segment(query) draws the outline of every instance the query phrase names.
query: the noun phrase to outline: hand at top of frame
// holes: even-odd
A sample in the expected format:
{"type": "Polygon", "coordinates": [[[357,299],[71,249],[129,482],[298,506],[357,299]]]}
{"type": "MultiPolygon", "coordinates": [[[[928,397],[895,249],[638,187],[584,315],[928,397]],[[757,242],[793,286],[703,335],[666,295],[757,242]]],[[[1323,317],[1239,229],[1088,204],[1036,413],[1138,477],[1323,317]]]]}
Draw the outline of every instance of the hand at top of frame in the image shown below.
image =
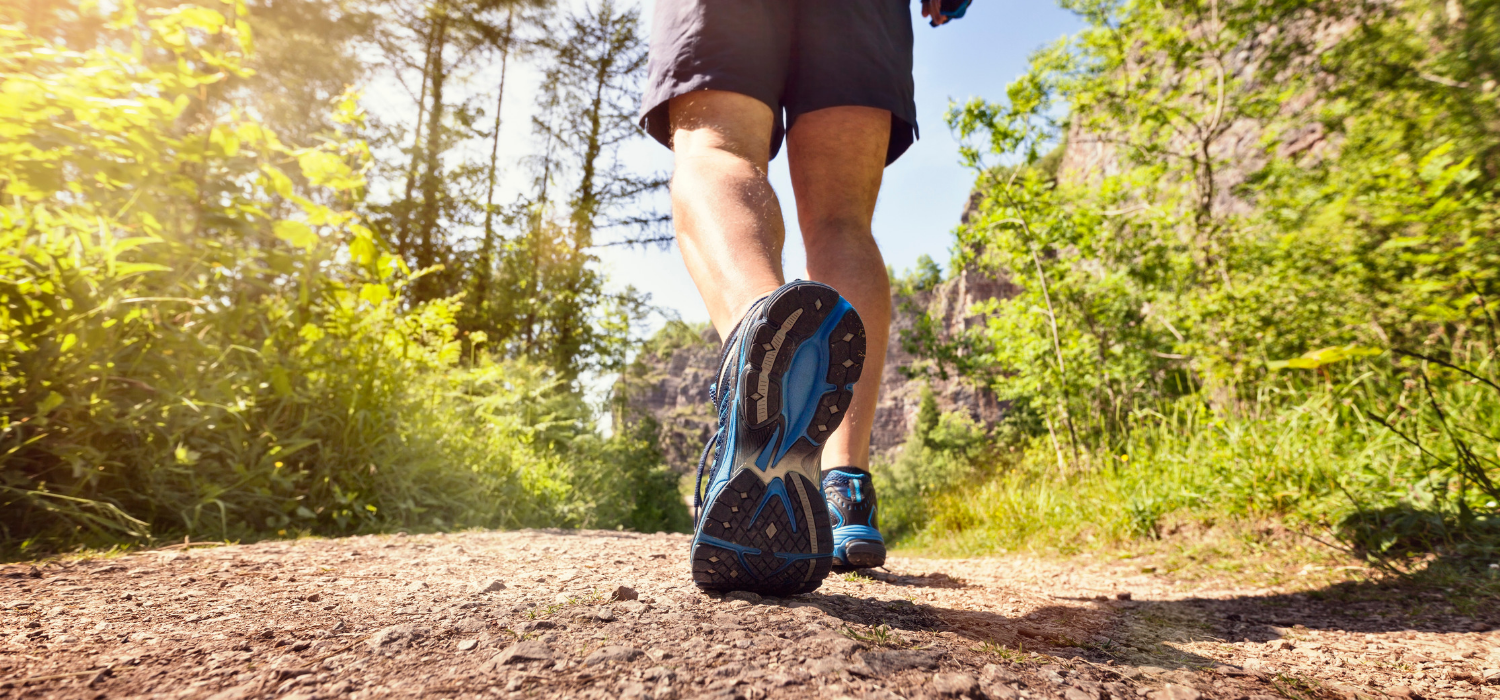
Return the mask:
{"type": "Polygon", "coordinates": [[[972,0],[923,0],[922,7],[922,16],[930,18],[930,26],[935,27],[942,25],[953,19],[959,19],[963,17],[972,0]]]}

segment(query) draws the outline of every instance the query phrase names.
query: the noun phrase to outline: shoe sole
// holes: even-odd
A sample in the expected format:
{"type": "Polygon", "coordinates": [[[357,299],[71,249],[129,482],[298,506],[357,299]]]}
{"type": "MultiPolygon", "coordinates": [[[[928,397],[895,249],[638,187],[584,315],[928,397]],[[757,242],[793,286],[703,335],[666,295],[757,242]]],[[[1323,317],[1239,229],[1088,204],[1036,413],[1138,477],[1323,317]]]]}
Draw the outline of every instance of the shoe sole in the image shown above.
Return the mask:
{"type": "Polygon", "coordinates": [[[805,281],[781,288],[768,300],[755,322],[741,329],[746,340],[739,350],[744,358],[728,425],[740,434],[725,441],[738,447],[728,484],[709,495],[690,555],[694,581],[701,589],[713,591],[742,590],[780,596],[811,592],[820,586],[832,566],[833,538],[827,506],[819,486],[821,479],[820,457],[823,443],[840,424],[852,398],[852,384],[859,379],[865,355],[865,331],[857,313],[831,287],[805,281]]]}
{"type": "Polygon", "coordinates": [[[836,560],[831,570],[835,573],[844,573],[883,566],[886,558],[886,550],[883,543],[867,540],[849,540],[844,545],[845,556],[842,561],[836,560]]]}

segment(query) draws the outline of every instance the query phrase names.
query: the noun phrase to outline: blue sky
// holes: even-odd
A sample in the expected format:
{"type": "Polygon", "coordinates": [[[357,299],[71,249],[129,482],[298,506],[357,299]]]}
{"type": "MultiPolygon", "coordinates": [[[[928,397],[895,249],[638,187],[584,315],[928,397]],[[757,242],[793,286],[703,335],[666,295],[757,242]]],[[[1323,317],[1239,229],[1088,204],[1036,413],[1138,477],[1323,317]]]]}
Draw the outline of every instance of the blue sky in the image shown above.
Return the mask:
{"type": "MultiPolygon", "coordinates": [[[[900,270],[909,268],[922,253],[931,256],[946,268],[952,229],[957,223],[972,184],[972,173],[959,164],[958,143],[941,119],[951,99],[962,101],[974,96],[998,100],[1008,83],[1024,71],[1027,58],[1036,48],[1083,27],[1076,17],[1050,2],[1035,0],[976,0],[965,18],[936,29],[928,27],[912,6],[916,37],[914,70],[921,140],[887,170],[874,221],[874,233],[888,263],[900,270]]],[[[689,321],[707,321],[707,313],[675,249],[605,250],[604,262],[612,287],[631,285],[652,295],[653,302],[689,321]]],[[[783,204],[788,234],[784,263],[788,279],[802,276],[804,258],[784,154],[771,163],[771,181],[783,204]]],[[[622,155],[646,170],[671,170],[671,152],[644,138],[622,155]]],[[[653,2],[646,1],[648,15],[653,2]]]]}

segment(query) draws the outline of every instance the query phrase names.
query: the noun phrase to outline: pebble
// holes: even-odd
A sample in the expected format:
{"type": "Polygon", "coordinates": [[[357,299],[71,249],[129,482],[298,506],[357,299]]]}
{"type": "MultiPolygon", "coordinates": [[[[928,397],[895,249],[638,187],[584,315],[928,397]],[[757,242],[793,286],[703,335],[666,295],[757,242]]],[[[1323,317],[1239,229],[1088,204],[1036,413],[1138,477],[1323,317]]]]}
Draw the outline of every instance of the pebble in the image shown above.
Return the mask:
{"type": "Polygon", "coordinates": [[[483,631],[488,627],[487,623],[478,618],[470,616],[461,619],[453,624],[453,629],[462,633],[475,633],[483,631]]]}
{"type": "Polygon", "coordinates": [[[890,651],[866,652],[862,657],[863,663],[871,669],[876,675],[886,675],[910,669],[930,670],[936,668],[939,656],[938,652],[915,650],[894,650],[890,651]]]}
{"type": "Polygon", "coordinates": [[[506,589],[506,585],[501,581],[497,579],[490,579],[481,581],[476,584],[476,588],[479,593],[488,593],[500,591],[506,589]]]}
{"type": "Polygon", "coordinates": [[[517,626],[517,630],[523,634],[540,630],[556,628],[556,623],[549,620],[533,620],[524,622],[517,626]]]}
{"type": "Polygon", "coordinates": [[[1242,663],[1244,670],[1250,673],[1258,675],[1269,675],[1277,673],[1279,669],[1275,664],[1261,659],[1249,658],[1242,663]]]}
{"type": "Polygon", "coordinates": [[[380,630],[371,637],[367,642],[370,647],[376,649],[389,645],[398,647],[403,646],[413,640],[427,636],[429,630],[410,624],[398,624],[380,630]]]}
{"type": "Polygon", "coordinates": [[[943,696],[965,696],[974,695],[978,689],[978,682],[973,676],[962,673],[938,673],[933,678],[932,687],[935,692],[943,696]]]}
{"type": "Polygon", "coordinates": [[[815,677],[832,677],[849,668],[850,664],[846,661],[836,656],[831,656],[814,660],[808,663],[807,671],[815,677]]]}
{"type": "Polygon", "coordinates": [[[1197,690],[1187,686],[1180,685],[1168,684],[1159,691],[1153,693],[1149,696],[1150,700],[1200,700],[1202,693],[1197,690]]]}
{"type": "Polygon", "coordinates": [[[629,662],[643,655],[639,650],[629,647],[617,645],[610,645],[598,649],[585,658],[584,665],[591,666],[611,662],[629,662]]]}
{"type": "Polygon", "coordinates": [[[633,601],[638,600],[639,596],[635,589],[621,585],[615,589],[610,598],[615,601],[633,601]]]}
{"type": "Polygon", "coordinates": [[[478,646],[478,641],[474,639],[466,639],[458,642],[457,647],[460,651],[469,651],[478,646]]]}
{"type": "Polygon", "coordinates": [[[513,644],[492,658],[490,664],[494,666],[532,661],[551,661],[554,657],[552,649],[546,644],[537,640],[525,640],[513,644]]]}
{"type": "Polygon", "coordinates": [[[630,600],[620,603],[617,607],[627,613],[634,614],[640,613],[650,609],[649,605],[638,600],[630,600]]]}
{"type": "Polygon", "coordinates": [[[725,596],[725,599],[733,601],[744,601],[751,604],[758,604],[763,601],[763,597],[756,593],[748,591],[732,591],[725,596]]]}

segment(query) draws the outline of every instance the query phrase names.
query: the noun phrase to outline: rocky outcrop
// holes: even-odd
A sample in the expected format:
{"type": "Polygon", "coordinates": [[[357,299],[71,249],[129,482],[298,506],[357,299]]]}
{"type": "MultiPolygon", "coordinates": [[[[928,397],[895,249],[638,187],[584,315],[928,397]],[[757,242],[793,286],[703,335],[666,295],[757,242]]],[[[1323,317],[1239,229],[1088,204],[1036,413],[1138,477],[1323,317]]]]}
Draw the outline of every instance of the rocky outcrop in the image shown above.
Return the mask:
{"type": "Polygon", "coordinates": [[[910,433],[921,399],[921,390],[924,384],[930,387],[940,409],[946,412],[963,411],[982,424],[992,426],[1001,417],[1001,404],[989,390],[958,377],[907,378],[907,371],[920,360],[906,349],[903,337],[910,334],[924,314],[937,323],[941,336],[948,337],[984,323],[982,317],[969,313],[974,304],[993,298],[1009,298],[1019,291],[1009,281],[962,269],[955,276],[931,289],[893,298],[894,310],[891,335],[872,437],[873,452],[884,453],[899,447],[910,433]]]}
{"type": "MultiPolygon", "coordinates": [[[[963,411],[987,426],[1000,418],[1001,406],[992,393],[957,377],[909,378],[902,372],[919,360],[903,346],[902,333],[911,333],[924,313],[936,321],[944,336],[981,324],[982,319],[968,312],[974,304],[991,298],[1012,296],[1016,290],[1010,282],[965,270],[931,289],[893,298],[893,324],[872,438],[872,449],[878,453],[893,451],[905,441],[919,407],[922,385],[929,385],[942,411],[963,411]]],[[[685,474],[694,470],[702,448],[717,424],[708,396],[721,341],[711,326],[688,333],[681,327],[676,327],[677,340],[647,350],[626,370],[615,390],[622,407],[616,419],[650,416],[660,422],[659,443],[668,466],[685,474]]]]}
{"type": "Polygon", "coordinates": [[[716,418],[709,399],[709,389],[713,382],[721,341],[712,326],[705,325],[700,328],[678,327],[665,330],[678,334],[676,342],[658,344],[642,353],[623,373],[615,388],[617,403],[616,420],[635,420],[649,415],[659,423],[658,441],[665,460],[673,470],[683,473],[694,471],[702,448],[716,427],[716,418]]]}

